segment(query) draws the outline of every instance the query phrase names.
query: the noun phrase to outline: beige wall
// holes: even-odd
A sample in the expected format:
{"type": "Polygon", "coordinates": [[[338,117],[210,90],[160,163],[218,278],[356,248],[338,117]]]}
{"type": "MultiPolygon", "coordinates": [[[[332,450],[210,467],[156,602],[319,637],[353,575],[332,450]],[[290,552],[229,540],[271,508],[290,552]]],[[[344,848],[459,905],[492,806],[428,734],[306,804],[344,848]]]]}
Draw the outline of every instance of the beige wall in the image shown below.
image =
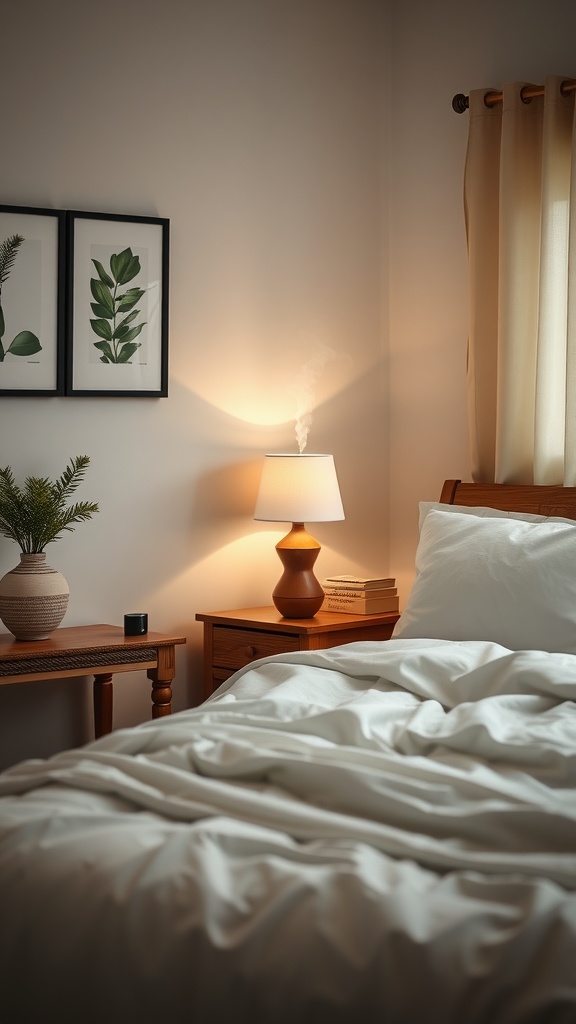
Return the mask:
{"type": "MultiPolygon", "coordinates": [[[[10,464],[17,474],[59,474],[71,455],[88,454],[93,462],[78,496],[100,501],[101,514],[48,549],[48,557],[68,578],[72,596],[64,624],[121,622],[124,611],[146,610],[153,629],[181,631],[190,639],[186,650],[179,649],[174,708],[184,707],[198,699],[201,634],[195,611],[268,603],[281,567],[273,546],[286,530],[252,521],[261,458],[266,451],[297,451],[294,423],[297,397],[309,387],[314,409],[307,450],[334,453],[347,517],[344,523],[318,525],[313,531],[323,545],[317,572],[388,570],[388,440],[382,302],[382,172],[389,42],[384,7],[373,0],[110,0],[94,4],[78,0],[19,0],[2,20],[1,203],[170,217],[171,224],[170,395],[166,400],[87,398],[0,399],[0,465],[10,464]]],[[[51,752],[91,737],[90,686],[60,683],[0,688],[0,764],[51,752]]],[[[123,727],[149,715],[149,683],[138,675],[119,677],[115,690],[115,723],[123,727]]],[[[16,546],[0,538],[0,573],[19,561],[16,546]]]]}
{"type": "MultiPolygon", "coordinates": [[[[190,642],[179,654],[174,707],[183,707],[197,700],[201,642],[195,611],[267,602],[280,568],[273,547],[281,532],[251,519],[263,452],[295,449],[293,388],[311,381],[315,410],[307,449],[335,454],[347,519],[313,529],[323,545],[317,571],[392,571],[407,589],[412,575],[418,499],[436,497],[444,477],[469,475],[465,400],[466,264],[461,192],[468,117],[452,113],[452,94],[512,78],[541,80],[546,73],[574,74],[576,7],[572,0],[195,0],[53,0],[19,0],[2,20],[2,126],[0,200],[5,203],[165,216],[171,218],[171,378],[169,399],[1,399],[0,404],[0,462],[22,473],[57,474],[71,455],[88,453],[93,461],[81,496],[101,501],[102,514],[47,550],[69,581],[72,595],[66,624],[121,620],[124,611],[147,610],[152,628],[184,631],[190,642]]],[[[0,764],[47,753],[90,738],[90,687],[58,683],[0,688],[0,764]]],[[[116,684],[116,724],[129,725],[148,716],[148,683],[127,675],[116,684]]],[[[0,572],[17,562],[16,547],[0,539],[0,572]]]]}

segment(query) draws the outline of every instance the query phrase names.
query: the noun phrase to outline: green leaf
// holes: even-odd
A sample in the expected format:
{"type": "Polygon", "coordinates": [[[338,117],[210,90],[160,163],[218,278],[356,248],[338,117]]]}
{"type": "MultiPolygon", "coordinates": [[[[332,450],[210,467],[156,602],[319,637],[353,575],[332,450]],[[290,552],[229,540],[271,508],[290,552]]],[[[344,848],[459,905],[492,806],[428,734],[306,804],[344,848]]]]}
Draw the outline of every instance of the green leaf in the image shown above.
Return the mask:
{"type": "Polygon", "coordinates": [[[2,307],[0,304],[0,338],[2,338],[5,332],[5,322],[2,307]]]}
{"type": "Polygon", "coordinates": [[[126,284],[131,280],[140,272],[141,268],[139,257],[134,256],[131,249],[127,248],[119,254],[113,254],[110,261],[110,264],[113,276],[118,284],[126,284]]]}
{"type": "Polygon", "coordinates": [[[120,325],[115,331],[113,336],[116,340],[124,342],[131,341],[138,336],[145,325],[145,321],[131,329],[128,325],[120,325]]]}
{"type": "Polygon", "coordinates": [[[143,290],[137,288],[128,289],[128,290],[116,298],[117,312],[126,312],[134,307],[144,294],[143,290]]]}
{"type": "Polygon", "coordinates": [[[108,362],[114,362],[114,356],[111,348],[108,341],[103,341],[94,343],[94,347],[98,349],[103,353],[106,358],[102,358],[102,361],[108,362]]]}
{"type": "Polygon", "coordinates": [[[133,321],[138,315],[139,310],[135,310],[127,315],[117,326],[117,330],[127,325],[133,321]]]}
{"type": "Polygon", "coordinates": [[[113,334],[113,340],[120,341],[125,340],[130,331],[130,327],[127,325],[117,327],[113,334]]]}
{"type": "Polygon", "coordinates": [[[142,324],[138,325],[133,328],[129,328],[120,336],[117,334],[115,335],[118,340],[125,344],[134,340],[140,333],[145,325],[145,321],[142,324]]]}
{"type": "Polygon", "coordinates": [[[17,334],[6,351],[14,355],[23,356],[34,354],[41,351],[42,347],[38,338],[32,333],[28,331],[22,331],[17,334]]]}
{"type": "Polygon", "coordinates": [[[110,324],[107,319],[91,319],[90,322],[92,329],[98,336],[108,341],[112,340],[112,329],[110,324]]]}
{"type": "Polygon", "coordinates": [[[111,293],[108,287],[101,282],[100,280],[92,278],[90,281],[90,286],[92,295],[96,302],[106,308],[109,314],[114,315],[114,301],[111,293]]]}
{"type": "Polygon", "coordinates": [[[114,314],[109,314],[108,310],[102,305],[98,303],[91,303],[90,305],[92,310],[96,317],[100,318],[104,318],[112,320],[114,318],[114,314]]]}
{"type": "Polygon", "coordinates": [[[126,249],[118,254],[116,253],[111,256],[110,261],[110,265],[111,271],[116,282],[118,282],[120,277],[128,265],[132,257],[132,252],[130,249],[126,249]]]}
{"type": "Polygon", "coordinates": [[[106,271],[103,266],[101,262],[95,259],[92,259],[98,274],[101,281],[105,284],[112,290],[114,286],[114,282],[110,276],[106,271]]]}
{"type": "Polygon", "coordinates": [[[121,281],[118,283],[126,284],[137,276],[141,270],[140,260],[138,256],[134,256],[123,275],[121,281]]]}
{"type": "Polygon", "coordinates": [[[135,344],[124,344],[118,356],[118,363],[127,363],[134,353],[141,346],[140,342],[135,344]]]}

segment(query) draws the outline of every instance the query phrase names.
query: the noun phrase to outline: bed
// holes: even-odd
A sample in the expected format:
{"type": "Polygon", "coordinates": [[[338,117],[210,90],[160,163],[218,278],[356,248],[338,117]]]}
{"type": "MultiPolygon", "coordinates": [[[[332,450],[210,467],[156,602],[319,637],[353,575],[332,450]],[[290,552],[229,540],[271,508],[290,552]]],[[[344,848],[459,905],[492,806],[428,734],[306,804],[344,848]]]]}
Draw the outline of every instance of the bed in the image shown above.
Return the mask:
{"type": "Polygon", "coordinates": [[[202,706],[115,733],[45,761],[25,761],[0,775],[0,1021],[4,1024],[181,1024],[231,1020],[261,1024],[351,1024],[372,1020],[395,1024],[574,1024],[576,1014],[576,488],[482,486],[447,480],[438,503],[423,503],[414,585],[391,640],[273,656],[241,669],[202,706]]]}

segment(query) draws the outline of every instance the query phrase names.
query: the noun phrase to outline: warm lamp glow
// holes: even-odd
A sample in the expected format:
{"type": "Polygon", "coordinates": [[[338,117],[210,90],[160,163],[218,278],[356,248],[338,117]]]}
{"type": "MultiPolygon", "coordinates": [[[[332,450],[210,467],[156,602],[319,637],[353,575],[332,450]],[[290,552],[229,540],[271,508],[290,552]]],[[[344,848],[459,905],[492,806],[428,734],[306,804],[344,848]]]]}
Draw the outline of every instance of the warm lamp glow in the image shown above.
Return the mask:
{"type": "Polygon", "coordinates": [[[313,567],[320,550],[320,544],[304,529],[304,522],[337,521],[345,518],[333,459],[332,455],[306,454],[266,455],[254,517],[258,521],[292,522],[292,531],[275,546],[284,567],[284,572],[272,595],[274,604],[285,618],[306,618],[314,616],[324,601],[324,592],[313,572],[313,567]]]}

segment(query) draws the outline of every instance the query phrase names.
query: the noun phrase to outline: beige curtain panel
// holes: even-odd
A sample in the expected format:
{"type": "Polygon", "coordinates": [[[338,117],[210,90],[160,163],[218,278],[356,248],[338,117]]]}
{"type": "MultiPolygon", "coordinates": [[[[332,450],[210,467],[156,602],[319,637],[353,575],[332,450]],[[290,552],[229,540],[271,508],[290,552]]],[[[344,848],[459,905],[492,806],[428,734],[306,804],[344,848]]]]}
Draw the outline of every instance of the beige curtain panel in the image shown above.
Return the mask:
{"type": "Polygon", "coordinates": [[[526,83],[508,83],[502,89],[502,102],[486,106],[487,89],[473,91],[469,98],[470,122],[464,190],[470,285],[468,380],[473,479],[484,482],[576,485],[576,198],[576,164],[573,90],[566,95],[561,88],[566,77],[550,76],[540,94],[524,102],[521,92],[526,83]]]}

